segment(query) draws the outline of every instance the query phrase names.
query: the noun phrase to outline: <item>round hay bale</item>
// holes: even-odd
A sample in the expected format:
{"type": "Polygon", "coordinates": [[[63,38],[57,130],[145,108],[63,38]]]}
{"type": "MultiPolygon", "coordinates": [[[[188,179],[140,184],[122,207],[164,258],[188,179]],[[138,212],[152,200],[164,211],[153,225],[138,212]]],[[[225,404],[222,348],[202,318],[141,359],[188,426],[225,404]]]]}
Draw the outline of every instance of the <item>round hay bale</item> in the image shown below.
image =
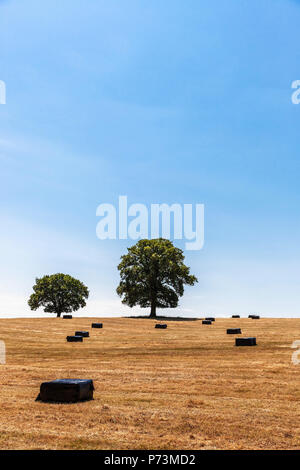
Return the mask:
{"type": "Polygon", "coordinates": [[[242,333],[240,328],[229,328],[231,329],[227,329],[227,334],[240,334],[242,333]]]}
{"type": "Polygon", "coordinates": [[[87,331],[76,331],[75,334],[75,336],[88,337],[89,337],[89,332],[87,331]]]}
{"type": "Polygon", "coordinates": [[[67,336],[66,338],[67,342],[83,342],[83,338],[82,336],[78,336],[74,335],[76,336],[67,336]]]}
{"type": "Polygon", "coordinates": [[[59,379],[54,381],[46,382],[42,383],[40,387],[40,392],[36,400],[46,402],[69,403],[73,403],[81,401],[92,400],[93,396],[94,387],[92,379],[85,380],[79,379],[59,379]]]}
{"type": "Polygon", "coordinates": [[[235,345],[238,346],[255,346],[256,344],[256,338],[254,337],[245,337],[243,338],[236,338],[235,341],[235,345]]]}
{"type": "Polygon", "coordinates": [[[166,329],[167,328],[167,324],[157,324],[156,323],[155,328],[160,329],[166,329]]]}
{"type": "Polygon", "coordinates": [[[212,323],[212,321],[210,320],[202,320],[202,324],[207,325],[211,325],[212,323]]]}
{"type": "Polygon", "coordinates": [[[103,323],[92,323],[91,327],[94,328],[99,328],[97,329],[103,328],[103,323]]]}
{"type": "Polygon", "coordinates": [[[73,318],[72,315],[63,315],[63,319],[72,319],[73,318]]]}
{"type": "Polygon", "coordinates": [[[240,315],[232,315],[232,318],[240,318],[240,315]]]}
{"type": "Polygon", "coordinates": [[[206,317],[205,320],[213,322],[215,321],[215,318],[213,317],[206,317]]]}

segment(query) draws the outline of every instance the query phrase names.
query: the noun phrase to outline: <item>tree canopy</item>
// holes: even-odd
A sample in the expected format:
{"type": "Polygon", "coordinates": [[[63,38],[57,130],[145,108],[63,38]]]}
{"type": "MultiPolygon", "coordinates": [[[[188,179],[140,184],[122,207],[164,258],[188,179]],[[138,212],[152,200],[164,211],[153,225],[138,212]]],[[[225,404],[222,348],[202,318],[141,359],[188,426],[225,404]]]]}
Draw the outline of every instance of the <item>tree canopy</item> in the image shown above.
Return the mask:
{"type": "Polygon", "coordinates": [[[196,277],[190,274],[190,270],[184,263],[184,256],[182,250],[174,246],[170,240],[160,238],[151,240],[145,239],[141,240],[132,247],[128,248],[128,253],[122,256],[118,268],[120,272],[120,283],[117,289],[117,293],[122,299],[122,303],[132,307],[138,305],[143,308],[151,307],[150,317],[156,317],[156,308],[174,308],[178,306],[179,297],[183,296],[184,290],[184,284],[193,285],[198,282],[196,277]]]}
{"type": "Polygon", "coordinates": [[[53,313],[60,317],[62,313],[69,313],[75,311],[85,306],[89,293],[88,288],[80,281],[66,274],[58,273],[59,274],[46,275],[41,278],[36,278],[36,282],[33,288],[34,293],[29,298],[28,304],[32,310],[36,310],[40,307],[44,307],[44,312],[53,313]]]}

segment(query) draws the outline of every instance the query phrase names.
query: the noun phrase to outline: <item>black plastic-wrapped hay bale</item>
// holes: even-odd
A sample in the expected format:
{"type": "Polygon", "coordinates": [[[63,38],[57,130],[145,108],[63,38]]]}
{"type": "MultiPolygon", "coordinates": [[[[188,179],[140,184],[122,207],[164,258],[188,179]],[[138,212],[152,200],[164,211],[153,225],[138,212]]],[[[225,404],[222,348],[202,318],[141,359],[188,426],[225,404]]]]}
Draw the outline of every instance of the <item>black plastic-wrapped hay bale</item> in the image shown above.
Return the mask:
{"type": "Polygon", "coordinates": [[[66,403],[90,400],[94,399],[93,398],[93,394],[94,388],[93,381],[89,379],[88,380],[76,379],[60,379],[52,381],[41,383],[39,396],[35,399],[45,402],[51,402],[66,403]]]}
{"type": "Polygon", "coordinates": [[[252,315],[251,318],[254,319],[260,319],[260,316],[256,315],[252,315]]]}
{"type": "Polygon", "coordinates": [[[73,318],[72,315],[63,315],[63,319],[72,319],[73,318]]]}
{"type": "Polygon", "coordinates": [[[211,325],[212,323],[212,321],[210,320],[202,320],[202,324],[207,325],[211,325]]]}
{"type": "Polygon", "coordinates": [[[235,341],[235,345],[238,346],[252,346],[256,345],[256,338],[254,337],[249,337],[245,338],[245,337],[243,338],[236,338],[235,341]]]}
{"type": "Polygon", "coordinates": [[[240,334],[242,333],[240,328],[229,328],[231,329],[227,329],[227,334],[240,334]]]}
{"type": "Polygon", "coordinates": [[[215,318],[213,317],[206,317],[205,320],[213,322],[215,321],[215,318]]]}
{"type": "Polygon", "coordinates": [[[83,338],[82,336],[78,336],[74,335],[76,336],[67,336],[66,338],[67,342],[83,342],[83,338]]]}
{"type": "Polygon", "coordinates": [[[167,328],[167,324],[157,324],[156,323],[155,328],[162,329],[166,329],[167,328]]]}
{"type": "Polygon", "coordinates": [[[88,337],[89,337],[89,332],[87,331],[76,331],[75,334],[75,336],[88,337]]]}
{"type": "Polygon", "coordinates": [[[232,318],[240,318],[240,315],[232,315],[232,318]]]}
{"type": "Polygon", "coordinates": [[[97,329],[102,328],[103,328],[103,323],[92,323],[91,327],[94,328],[99,328],[97,329]]]}

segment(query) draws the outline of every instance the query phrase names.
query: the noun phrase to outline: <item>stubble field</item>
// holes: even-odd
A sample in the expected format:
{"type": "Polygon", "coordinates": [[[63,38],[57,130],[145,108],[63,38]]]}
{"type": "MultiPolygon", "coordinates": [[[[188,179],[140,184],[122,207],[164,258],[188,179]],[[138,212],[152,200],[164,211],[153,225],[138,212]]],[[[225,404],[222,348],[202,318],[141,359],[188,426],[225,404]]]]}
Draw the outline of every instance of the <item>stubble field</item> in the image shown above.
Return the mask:
{"type": "Polygon", "coordinates": [[[300,367],[291,362],[291,343],[300,338],[300,319],[217,319],[213,325],[202,325],[201,321],[185,322],[168,322],[168,330],[154,329],[155,321],[144,319],[106,318],[97,320],[104,322],[103,330],[90,329],[90,324],[97,319],[80,318],[69,320],[44,318],[40,319],[0,319],[0,340],[5,340],[7,351],[6,365],[0,365],[0,449],[7,449],[212,449],[300,449],[300,367]],[[60,378],[90,378],[94,380],[95,390],[93,401],[74,404],[51,404],[35,402],[41,382],[60,378]],[[226,335],[226,328],[242,327],[242,336],[256,336],[258,345],[254,347],[234,347],[234,335],[226,335]],[[76,330],[89,330],[91,335],[82,343],[67,343],[65,338],[76,330]]]}

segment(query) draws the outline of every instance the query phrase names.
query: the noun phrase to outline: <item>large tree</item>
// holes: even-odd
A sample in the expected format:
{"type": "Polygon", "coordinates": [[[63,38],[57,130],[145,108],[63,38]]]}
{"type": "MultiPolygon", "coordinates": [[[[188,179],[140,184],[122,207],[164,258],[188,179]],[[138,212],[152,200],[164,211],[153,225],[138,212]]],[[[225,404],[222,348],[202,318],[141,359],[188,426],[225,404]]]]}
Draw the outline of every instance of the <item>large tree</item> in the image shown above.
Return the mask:
{"type": "Polygon", "coordinates": [[[135,245],[129,248],[127,254],[121,257],[121,262],[118,267],[121,279],[117,291],[118,295],[123,298],[121,302],[131,307],[138,305],[143,308],[151,307],[150,317],[156,318],[156,308],[174,308],[178,306],[179,297],[183,295],[184,291],[184,284],[193,285],[197,282],[197,278],[189,273],[189,269],[184,263],[184,256],[182,250],[174,246],[170,240],[160,238],[151,240],[145,239],[141,240],[135,245]]]}
{"type": "Polygon", "coordinates": [[[40,307],[44,307],[44,312],[53,313],[60,317],[62,313],[69,313],[75,311],[85,306],[89,293],[88,288],[80,281],[66,274],[58,273],[59,274],[47,275],[41,278],[36,278],[36,283],[33,287],[34,292],[30,297],[28,303],[31,309],[32,310],[36,310],[40,307]]]}

